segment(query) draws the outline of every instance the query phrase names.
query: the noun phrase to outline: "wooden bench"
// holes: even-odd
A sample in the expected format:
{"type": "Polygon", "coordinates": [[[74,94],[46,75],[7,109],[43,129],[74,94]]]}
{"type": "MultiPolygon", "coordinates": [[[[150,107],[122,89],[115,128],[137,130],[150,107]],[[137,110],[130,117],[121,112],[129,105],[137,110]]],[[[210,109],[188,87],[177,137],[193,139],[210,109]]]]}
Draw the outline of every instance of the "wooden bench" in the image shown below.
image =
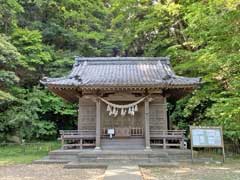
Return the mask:
{"type": "Polygon", "coordinates": [[[150,130],[150,138],[151,146],[160,146],[164,148],[165,150],[168,147],[179,147],[181,149],[185,148],[184,147],[184,135],[185,131],[183,130],[150,130]]]}
{"type": "Polygon", "coordinates": [[[62,143],[62,149],[69,148],[77,147],[78,148],[83,149],[83,147],[95,147],[95,144],[96,134],[95,130],[60,130],[60,139],[62,143]],[[69,143],[70,142],[72,143],[69,143]]]}

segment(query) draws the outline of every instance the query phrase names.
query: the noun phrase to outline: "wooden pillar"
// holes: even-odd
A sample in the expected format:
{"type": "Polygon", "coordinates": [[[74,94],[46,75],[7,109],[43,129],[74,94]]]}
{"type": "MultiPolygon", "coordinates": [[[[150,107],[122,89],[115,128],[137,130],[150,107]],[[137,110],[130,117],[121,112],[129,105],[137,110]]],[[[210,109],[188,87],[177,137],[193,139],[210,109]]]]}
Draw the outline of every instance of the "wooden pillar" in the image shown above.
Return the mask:
{"type": "Polygon", "coordinates": [[[151,149],[150,144],[150,135],[149,120],[149,100],[148,97],[145,101],[145,112],[144,110],[145,114],[145,119],[144,117],[145,123],[144,122],[145,127],[145,150],[149,150],[151,149]]]}
{"type": "Polygon", "coordinates": [[[80,105],[80,98],[79,96],[78,107],[78,130],[80,130],[81,123],[80,110],[81,112],[80,105]]]}
{"type": "Polygon", "coordinates": [[[63,134],[61,136],[61,146],[62,144],[61,149],[64,149],[64,142],[65,144],[64,139],[64,131],[63,134]]]}
{"type": "Polygon", "coordinates": [[[167,105],[167,99],[168,98],[164,97],[164,105],[163,103],[164,107],[163,105],[164,111],[164,117],[163,115],[164,121],[164,130],[168,130],[168,117],[166,116],[168,116],[167,112],[168,114],[167,110],[168,112],[167,105]]]}
{"type": "Polygon", "coordinates": [[[99,99],[97,99],[96,102],[96,145],[95,150],[100,150],[101,148],[100,144],[101,128],[100,126],[102,125],[100,125],[101,121],[100,123],[101,109],[101,103],[99,99]]]}

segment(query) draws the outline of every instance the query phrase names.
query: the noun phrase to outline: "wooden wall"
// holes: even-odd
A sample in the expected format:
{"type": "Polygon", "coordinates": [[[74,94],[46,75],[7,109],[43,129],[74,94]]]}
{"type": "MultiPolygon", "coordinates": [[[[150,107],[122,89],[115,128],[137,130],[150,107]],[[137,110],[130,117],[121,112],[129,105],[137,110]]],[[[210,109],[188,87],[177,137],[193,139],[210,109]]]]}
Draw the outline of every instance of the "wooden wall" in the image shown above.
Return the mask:
{"type": "Polygon", "coordinates": [[[150,126],[150,130],[167,130],[167,111],[166,102],[166,98],[162,97],[155,97],[151,103],[150,101],[150,112],[149,114],[150,118],[149,122],[150,126]]]}
{"type": "Polygon", "coordinates": [[[90,100],[88,100],[82,98],[78,100],[80,101],[79,102],[78,125],[78,129],[81,130],[95,130],[96,128],[96,103],[89,99],[90,100]]]}
{"type": "MultiPolygon", "coordinates": [[[[121,116],[119,111],[119,115],[117,117],[109,116],[108,112],[106,111],[107,107],[108,106],[104,103],[100,104],[102,105],[101,112],[101,127],[105,128],[118,127],[138,127],[143,128],[144,126],[144,102],[143,102],[138,105],[138,111],[134,116],[126,114],[125,116],[121,116]]],[[[127,104],[132,102],[115,102],[113,103],[120,104],[127,104]]]]}
{"type": "MultiPolygon", "coordinates": [[[[140,127],[144,128],[144,102],[143,102],[138,105],[138,111],[134,116],[128,115],[126,115],[122,117],[119,111],[119,115],[117,117],[109,116],[107,110],[106,112],[107,106],[105,103],[101,102],[101,128],[122,127],[140,127]]],[[[150,102],[150,131],[151,129],[162,130],[166,130],[167,128],[167,119],[166,98],[159,96],[155,97],[153,97],[153,101],[150,102]]],[[[78,130],[95,130],[96,126],[96,103],[89,99],[80,98],[79,101],[78,130]]],[[[123,104],[132,103],[130,102],[124,101],[124,102],[117,101],[116,104],[123,104]]]]}

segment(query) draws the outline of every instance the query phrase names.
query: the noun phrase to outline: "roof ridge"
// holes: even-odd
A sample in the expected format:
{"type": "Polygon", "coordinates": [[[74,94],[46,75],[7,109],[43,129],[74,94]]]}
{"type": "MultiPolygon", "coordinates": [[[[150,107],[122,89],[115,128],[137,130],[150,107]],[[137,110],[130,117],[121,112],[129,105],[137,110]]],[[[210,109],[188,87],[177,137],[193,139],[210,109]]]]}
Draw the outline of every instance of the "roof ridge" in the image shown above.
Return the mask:
{"type": "Polygon", "coordinates": [[[168,61],[171,59],[168,57],[85,57],[75,56],[75,61],[103,61],[110,61],[117,60],[128,61],[126,60],[133,61],[168,61]]]}

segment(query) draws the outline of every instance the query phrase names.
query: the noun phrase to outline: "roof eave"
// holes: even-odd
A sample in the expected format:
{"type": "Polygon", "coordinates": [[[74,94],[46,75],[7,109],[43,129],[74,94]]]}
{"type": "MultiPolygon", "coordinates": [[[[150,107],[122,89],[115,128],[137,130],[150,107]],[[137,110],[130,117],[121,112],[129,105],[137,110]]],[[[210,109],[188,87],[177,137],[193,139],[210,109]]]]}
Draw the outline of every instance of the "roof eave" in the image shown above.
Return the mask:
{"type": "Polygon", "coordinates": [[[191,88],[195,88],[199,87],[202,83],[186,84],[162,84],[158,85],[154,84],[140,85],[115,85],[111,84],[105,85],[73,85],[53,84],[45,82],[46,83],[41,83],[48,87],[53,88],[70,89],[110,89],[117,89],[122,88],[126,89],[136,88],[147,89],[151,88],[166,89],[172,89],[191,88]]]}

